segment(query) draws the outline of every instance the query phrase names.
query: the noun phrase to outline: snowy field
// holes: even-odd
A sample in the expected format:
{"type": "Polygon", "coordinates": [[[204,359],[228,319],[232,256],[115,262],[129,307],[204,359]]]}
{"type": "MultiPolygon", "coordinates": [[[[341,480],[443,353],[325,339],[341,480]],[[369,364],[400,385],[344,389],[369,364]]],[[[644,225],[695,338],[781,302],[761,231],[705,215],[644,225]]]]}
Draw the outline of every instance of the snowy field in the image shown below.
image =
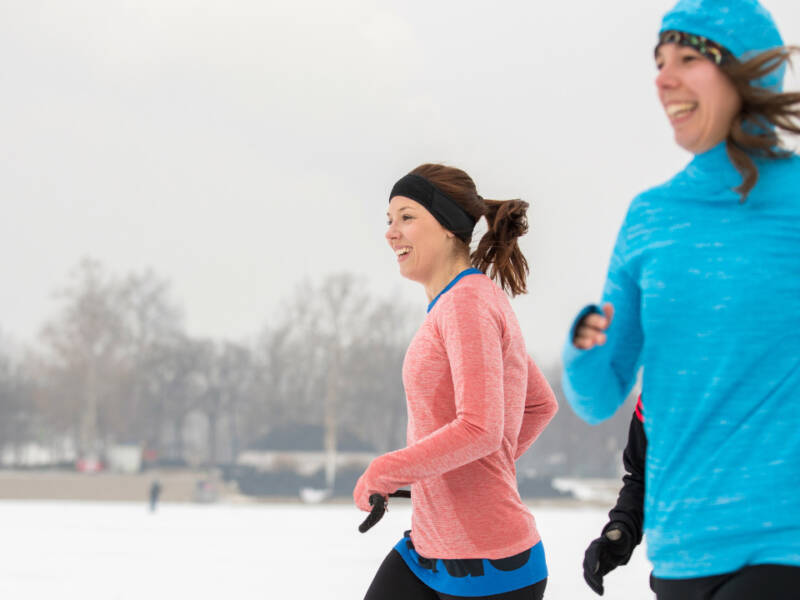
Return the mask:
{"type": "MultiPolygon", "coordinates": [[[[260,505],[209,505],[163,504],[155,515],[148,512],[143,504],[72,502],[0,501],[0,598],[19,600],[132,600],[309,599],[360,600],[383,557],[408,527],[411,512],[408,505],[394,505],[383,521],[365,535],[356,532],[362,513],[347,505],[264,504],[260,505]]],[[[532,505],[547,553],[550,576],[545,598],[565,600],[597,599],[582,580],[581,565],[584,548],[605,523],[605,509],[532,505]]],[[[653,599],[648,586],[649,567],[642,548],[638,548],[630,564],[607,576],[605,599],[653,599]]]]}

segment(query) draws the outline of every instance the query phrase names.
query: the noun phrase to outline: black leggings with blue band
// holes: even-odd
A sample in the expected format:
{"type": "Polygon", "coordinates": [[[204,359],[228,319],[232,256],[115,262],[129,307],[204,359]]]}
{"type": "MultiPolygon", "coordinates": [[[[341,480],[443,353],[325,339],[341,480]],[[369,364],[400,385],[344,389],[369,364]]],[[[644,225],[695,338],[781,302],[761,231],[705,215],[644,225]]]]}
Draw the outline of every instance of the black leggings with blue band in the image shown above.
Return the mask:
{"type": "MultiPolygon", "coordinates": [[[[364,600],[459,600],[466,597],[443,594],[434,590],[423,583],[410,569],[397,550],[393,549],[387,556],[378,570],[366,595],[364,600]]],[[[543,598],[547,580],[545,579],[530,586],[505,593],[487,596],[471,597],[470,600],[539,600],[543,598]]]]}

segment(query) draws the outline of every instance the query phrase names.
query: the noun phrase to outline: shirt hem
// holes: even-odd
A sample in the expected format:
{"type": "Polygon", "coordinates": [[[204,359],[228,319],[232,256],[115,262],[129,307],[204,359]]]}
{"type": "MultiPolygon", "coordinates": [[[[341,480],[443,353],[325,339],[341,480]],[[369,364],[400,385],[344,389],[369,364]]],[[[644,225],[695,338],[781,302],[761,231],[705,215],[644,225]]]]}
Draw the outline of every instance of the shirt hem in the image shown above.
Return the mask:
{"type": "Polygon", "coordinates": [[[541,537],[537,531],[518,542],[501,548],[485,549],[478,549],[467,553],[454,551],[450,547],[445,551],[438,551],[435,549],[430,549],[423,543],[421,547],[415,539],[413,529],[411,535],[411,539],[416,551],[420,556],[445,560],[474,559],[481,559],[496,560],[509,557],[524,551],[536,545],[541,541],[541,537]]]}
{"type": "Polygon", "coordinates": [[[789,558],[767,557],[769,556],[746,562],[740,561],[732,561],[728,566],[722,567],[709,567],[708,569],[694,570],[669,569],[661,570],[654,562],[653,576],[659,579],[667,579],[671,580],[682,579],[692,579],[717,576],[732,573],[749,566],[764,565],[776,565],[800,567],[800,556],[796,559],[789,558]]]}

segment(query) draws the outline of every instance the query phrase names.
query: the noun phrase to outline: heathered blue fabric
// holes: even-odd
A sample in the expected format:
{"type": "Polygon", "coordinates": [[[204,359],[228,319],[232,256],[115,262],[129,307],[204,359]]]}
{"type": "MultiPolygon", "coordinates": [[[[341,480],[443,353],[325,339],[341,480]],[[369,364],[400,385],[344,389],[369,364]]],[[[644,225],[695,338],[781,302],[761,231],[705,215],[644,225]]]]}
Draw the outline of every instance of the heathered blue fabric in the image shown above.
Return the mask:
{"type": "Polygon", "coordinates": [[[648,414],[645,426],[648,439],[646,478],[645,529],[649,555],[657,577],[674,578],[700,577],[733,571],[745,565],[770,563],[800,566],[800,157],[757,162],[761,177],[744,205],[730,188],[742,180],[730,162],[723,143],[695,159],[671,181],[638,195],[631,203],[613,251],[602,301],[614,304],[615,312],[605,345],[583,352],[567,341],[564,352],[564,390],[573,409],[590,424],[609,418],[628,396],[641,365],[648,414]]]}
{"type": "MultiPolygon", "coordinates": [[[[785,45],[776,25],[769,12],[757,0],[679,0],[673,9],[663,17],[661,31],[676,30],[703,36],[725,47],[742,61],[760,52],[785,45]]],[[[785,72],[785,65],[759,83],[763,86],[777,91],[781,89],[785,72]]]]}

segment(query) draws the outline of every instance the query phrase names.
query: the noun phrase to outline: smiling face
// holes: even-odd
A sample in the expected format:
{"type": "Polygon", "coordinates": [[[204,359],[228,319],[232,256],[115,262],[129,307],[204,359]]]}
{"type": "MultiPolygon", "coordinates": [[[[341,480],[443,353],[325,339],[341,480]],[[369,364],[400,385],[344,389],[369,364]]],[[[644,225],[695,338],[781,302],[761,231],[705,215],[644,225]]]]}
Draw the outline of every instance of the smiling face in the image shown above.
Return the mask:
{"type": "Polygon", "coordinates": [[[660,99],[673,128],[676,142],[685,149],[695,154],[706,152],[727,138],[734,118],[741,110],[741,100],[732,83],[718,67],[694,49],[672,43],[662,44],[656,52],[656,63],[659,73],[655,81],[660,99]]]}
{"type": "Polygon", "coordinates": [[[432,281],[452,260],[454,245],[454,234],[443,228],[430,212],[417,202],[402,196],[395,196],[390,201],[388,214],[388,228],[385,236],[397,258],[401,275],[425,285],[432,281]]]}

